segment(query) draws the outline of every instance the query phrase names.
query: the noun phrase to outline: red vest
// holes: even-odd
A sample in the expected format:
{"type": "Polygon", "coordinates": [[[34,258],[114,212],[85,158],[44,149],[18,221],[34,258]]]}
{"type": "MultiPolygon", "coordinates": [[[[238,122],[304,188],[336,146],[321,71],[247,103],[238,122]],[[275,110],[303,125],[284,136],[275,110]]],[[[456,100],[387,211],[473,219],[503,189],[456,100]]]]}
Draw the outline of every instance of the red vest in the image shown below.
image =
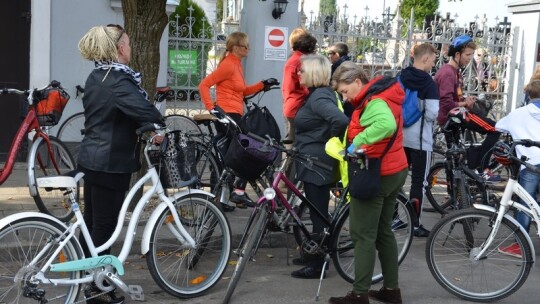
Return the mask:
{"type": "MultiPolygon", "coordinates": [[[[352,115],[348,130],[348,142],[351,143],[355,136],[362,132],[367,127],[360,124],[360,115],[370,101],[376,99],[381,99],[385,101],[391,110],[398,124],[398,132],[395,140],[390,149],[384,157],[381,164],[381,176],[394,174],[408,167],[406,156],[403,147],[403,129],[402,106],[405,94],[398,82],[393,83],[390,87],[383,91],[373,95],[363,102],[370,87],[383,77],[379,77],[374,79],[362,88],[362,90],[351,102],[355,109],[352,115]]],[[[362,148],[366,151],[366,155],[372,158],[381,156],[393,135],[371,145],[363,145],[362,148]]]]}

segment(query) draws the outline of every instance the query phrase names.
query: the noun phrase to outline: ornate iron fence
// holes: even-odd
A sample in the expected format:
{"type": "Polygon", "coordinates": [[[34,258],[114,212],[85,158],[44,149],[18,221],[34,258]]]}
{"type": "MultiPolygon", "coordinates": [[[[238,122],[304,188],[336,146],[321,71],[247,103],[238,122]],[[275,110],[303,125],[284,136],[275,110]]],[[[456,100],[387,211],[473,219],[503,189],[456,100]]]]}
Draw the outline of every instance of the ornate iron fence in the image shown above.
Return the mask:
{"type": "MultiPolygon", "coordinates": [[[[432,74],[434,75],[438,68],[448,61],[446,51],[453,38],[462,34],[468,34],[473,37],[478,46],[474,58],[468,66],[462,70],[465,94],[474,94],[485,99],[494,106],[491,112],[495,120],[505,114],[510,107],[507,96],[512,96],[513,70],[508,68],[515,62],[514,41],[516,30],[511,30],[506,20],[490,25],[485,17],[465,25],[460,25],[452,21],[449,16],[424,23],[422,28],[415,27],[409,20],[414,18],[403,19],[398,15],[391,19],[389,14],[382,20],[370,20],[368,16],[359,19],[355,16],[352,20],[346,16],[323,17],[309,17],[305,26],[318,40],[319,53],[326,54],[328,46],[340,41],[348,44],[351,58],[365,69],[369,76],[384,75],[394,76],[403,68],[411,64],[411,51],[416,43],[430,42],[440,51],[432,74]]],[[[218,31],[218,26],[211,26],[206,19],[202,20],[203,30],[198,33],[193,32],[195,20],[190,11],[189,17],[182,21],[177,18],[170,20],[168,71],[167,84],[176,91],[174,100],[167,103],[167,113],[178,113],[186,115],[192,115],[204,110],[197,87],[202,79],[217,66],[220,55],[224,49],[226,36],[218,31]],[[211,28],[211,36],[205,28],[211,28]]]]}
{"type": "Polygon", "coordinates": [[[310,16],[307,21],[307,29],[318,39],[319,53],[326,54],[328,46],[338,42],[345,42],[349,48],[349,55],[353,61],[362,66],[370,77],[381,75],[394,76],[403,68],[412,64],[411,56],[414,45],[426,42],[433,44],[439,51],[432,75],[445,63],[450,59],[445,55],[449,45],[454,38],[463,34],[468,34],[473,38],[478,47],[469,65],[461,70],[464,81],[464,94],[473,94],[486,101],[493,106],[490,114],[496,119],[504,115],[509,107],[508,96],[512,96],[513,69],[509,69],[516,56],[513,47],[515,32],[510,29],[508,21],[498,22],[497,18],[491,27],[485,17],[465,25],[456,24],[450,17],[436,19],[428,23],[424,23],[422,28],[415,27],[411,20],[415,13],[411,12],[411,17],[403,19],[399,14],[392,19],[386,14],[387,18],[370,20],[368,16],[361,18],[354,17],[352,21],[346,16],[314,17],[310,16]]]}

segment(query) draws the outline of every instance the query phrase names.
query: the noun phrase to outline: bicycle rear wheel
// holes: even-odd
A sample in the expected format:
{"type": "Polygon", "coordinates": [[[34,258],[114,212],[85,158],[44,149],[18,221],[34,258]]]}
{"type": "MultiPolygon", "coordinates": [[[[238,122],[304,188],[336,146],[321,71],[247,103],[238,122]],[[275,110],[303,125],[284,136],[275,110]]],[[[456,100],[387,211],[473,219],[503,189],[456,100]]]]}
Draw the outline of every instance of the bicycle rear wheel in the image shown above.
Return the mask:
{"type": "MultiPolygon", "coordinates": [[[[29,156],[28,165],[33,172],[34,183],[36,186],[36,194],[33,198],[39,210],[44,213],[51,215],[64,222],[69,221],[73,216],[68,195],[64,195],[64,191],[47,188],[38,188],[35,182],[39,177],[56,176],[65,174],[76,169],[76,163],[66,147],[61,141],[54,137],[49,137],[50,145],[50,151],[46,141],[42,138],[37,138],[37,149],[33,158],[29,156]]],[[[79,196],[79,186],[74,193],[77,200],[79,196]]]]}
{"type": "MultiPolygon", "coordinates": [[[[74,303],[77,299],[81,284],[65,285],[39,282],[37,285],[29,281],[33,275],[37,274],[47,260],[51,258],[58,242],[57,238],[64,232],[66,228],[53,221],[42,218],[23,218],[10,223],[3,227],[0,231],[0,277],[0,303],[36,303],[37,299],[32,298],[40,292],[44,292],[43,302],[74,303]],[[28,265],[32,260],[38,258],[35,265],[28,265]],[[51,248],[45,249],[45,247],[52,244],[51,248]]],[[[72,238],[54,258],[53,263],[58,263],[77,260],[82,258],[82,251],[76,239],[72,238]]],[[[82,272],[52,272],[48,271],[44,273],[46,279],[77,279],[82,277],[82,272]]]]}
{"type": "Polygon", "coordinates": [[[68,149],[75,160],[77,160],[80,148],[80,145],[84,137],[84,126],[85,120],[84,113],[80,112],[73,115],[66,119],[61,125],[57,134],[57,138],[65,144],[68,149]]]}
{"type": "Polygon", "coordinates": [[[247,262],[253,258],[257,250],[259,244],[265,234],[269,216],[267,202],[263,202],[260,206],[254,209],[249,219],[241,242],[236,252],[238,259],[235,269],[231,277],[223,303],[228,303],[231,298],[243,272],[247,264],[247,262]]]}
{"type": "MultiPolygon", "coordinates": [[[[340,276],[350,283],[354,282],[354,246],[350,235],[349,220],[349,204],[343,208],[334,228],[332,235],[331,246],[333,252],[332,257],[335,267],[340,276]]],[[[397,197],[396,206],[393,222],[393,230],[398,249],[398,263],[400,264],[405,258],[410,248],[413,237],[413,229],[416,218],[415,214],[406,198],[401,195],[397,197]]],[[[383,280],[382,270],[379,262],[377,258],[372,279],[373,284],[377,283],[383,280]]]]}
{"type": "Polygon", "coordinates": [[[532,252],[526,237],[517,225],[508,219],[504,217],[494,240],[485,252],[484,257],[478,260],[472,259],[481,249],[492,230],[496,213],[470,208],[453,212],[442,219],[434,226],[426,243],[425,255],[427,263],[432,275],[441,286],[454,295],[465,300],[479,302],[488,302],[497,301],[509,296],[519,289],[526,280],[532,266],[533,257],[532,252]],[[511,256],[503,254],[499,250],[515,243],[518,249],[514,252],[521,251],[521,256],[511,256]]]}
{"type": "Polygon", "coordinates": [[[450,186],[450,182],[447,178],[446,169],[446,162],[438,162],[431,166],[427,178],[426,197],[432,206],[435,211],[441,214],[446,214],[447,210],[453,203],[453,199],[451,195],[451,189],[447,188],[450,186]]]}
{"type": "Polygon", "coordinates": [[[177,199],[174,203],[184,227],[196,242],[196,248],[191,248],[180,242],[177,236],[179,232],[173,220],[169,208],[161,214],[152,230],[150,238],[150,249],[146,256],[149,270],[156,284],[168,293],[178,298],[189,298],[196,297],[204,293],[218,282],[226,269],[231,249],[231,233],[229,224],[225,216],[211,201],[209,196],[201,194],[190,194],[177,199]]]}
{"type": "Polygon", "coordinates": [[[167,128],[172,131],[182,131],[188,133],[186,134],[197,136],[194,138],[198,138],[203,134],[200,128],[195,121],[193,121],[190,117],[179,114],[173,114],[165,116],[165,123],[167,128]]]}
{"type": "Polygon", "coordinates": [[[214,188],[217,184],[221,174],[222,168],[217,157],[213,154],[211,149],[203,143],[197,142],[196,145],[196,165],[198,177],[198,188],[204,188],[206,191],[213,192],[214,188]]]}

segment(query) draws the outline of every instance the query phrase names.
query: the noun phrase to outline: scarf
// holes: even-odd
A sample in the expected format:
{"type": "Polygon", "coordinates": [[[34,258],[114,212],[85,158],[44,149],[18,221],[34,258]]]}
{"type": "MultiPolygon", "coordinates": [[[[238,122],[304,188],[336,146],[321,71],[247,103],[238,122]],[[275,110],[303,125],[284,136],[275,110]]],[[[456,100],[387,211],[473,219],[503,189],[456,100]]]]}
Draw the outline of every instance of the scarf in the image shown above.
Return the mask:
{"type": "Polygon", "coordinates": [[[141,86],[141,82],[142,76],[140,72],[136,72],[126,65],[117,62],[105,61],[95,61],[95,69],[110,71],[111,69],[117,71],[121,72],[130,76],[138,87],[139,92],[143,95],[146,100],[148,100],[148,94],[141,86]]]}

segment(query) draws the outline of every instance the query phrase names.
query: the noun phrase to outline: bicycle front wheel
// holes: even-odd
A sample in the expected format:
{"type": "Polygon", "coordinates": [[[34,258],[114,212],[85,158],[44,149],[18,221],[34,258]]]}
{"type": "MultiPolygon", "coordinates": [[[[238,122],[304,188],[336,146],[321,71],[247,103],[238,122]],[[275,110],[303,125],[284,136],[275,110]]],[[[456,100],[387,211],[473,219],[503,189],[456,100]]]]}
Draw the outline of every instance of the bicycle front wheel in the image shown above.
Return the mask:
{"type": "MultiPolygon", "coordinates": [[[[57,238],[64,233],[65,228],[55,222],[42,218],[23,218],[4,226],[0,233],[0,280],[0,303],[36,303],[36,299],[41,299],[43,304],[49,302],[64,303],[74,303],[80,291],[80,284],[66,285],[47,283],[49,279],[78,279],[82,277],[82,272],[44,272],[45,282],[31,281],[32,277],[38,273],[48,259],[50,259],[57,248],[58,242],[57,238]],[[37,258],[34,265],[28,264],[37,258]]],[[[79,243],[71,239],[53,259],[53,263],[59,263],[78,260],[83,257],[79,243]]]]}
{"type": "Polygon", "coordinates": [[[211,201],[209,196],[201,194],[190,194],[176,200],[174,203],[179,216],[184,227],[196,242],[196,248],[190,248],[179,240],[179,233],[169,209],[165,210],[159,217],[157,224],[153,227],[150,239],[150,249],[146,256],[149,270],[157,285],[173,296],[181,298],[191,298],[201,295],[217,283],[225,271],[230,254],[231,244],[231,233],[229,224],[225,216],[211,201]]]}
{"type": "MultiPolygon", "coordinates": [[[[349,204],[342,209],[342,213],[337,220],[332,237],[331,244],[333,253],[332,258],[337,271],[343,279],[351,283],[354,281],[354,246],[351,238],[349,224],[349,204]]],[[[398,263],[400,264],[405,258],[410,248],[413,237],[413,228],[416,217],[411,207],[408,203],[405,197],[401,196],[397,197],[392,228],[396,241],[398,249],[398,263]]],[[[377,283],[383,280],[382,269],[377,258],[372,279],[373,284],[377,283]]]]}
{"type": "Polygon", "coordinates": [[[85,120],[84,113],[80,112],[73,115],[66,119],[61,125],[57,134],[57,138],[64,143],[69,150],[74,159],[77,160],[80,148],[80,145],[84,137],[84,126],[85,120]]]}
{"type": "MultiPolygon", "coordinates": [[[[54,137],[49,137],[50,147],[44,139],[40,139],[34,157],[29,159],[28,164],[29,168],[33,171],[34,185],[36,185],[36,196],[33,197],[38,209],[42,212],[51,215],[64,222],[69,221],[73,216],[68,195],[64,195],[64,191],[47,188],[41,188],[37,187],[36,182],[37,178],[41,177],[62,175],[70,171],[75,170],[76,164],[65,145],[61,141],[54,137]]],[[[77,187],[74,194],[77,200],[79,196],[79,187],[77,187]]]]}
{"type": "Polygon", "coordinates": [[[238,258],[235,269],[231,277],[223,303],[225,304],[229,302],[244,270],[247,264],[247,262],[253,258],[260,242],[264,236],[269,217],[268,207],[265,201],[260,206],[255,208],[252,213],[249,220],[239,247],[236,251],[238,258]]]}
{"type": "Polygon", "coordinates": [[[509,296],[518,290],[527,279],[533,260],[532,252],[526,237],[517,225],[504,217],[496,236],[485,252],[483,257],[477,260],[473,259],[483,247],[492,230],[496,213],[471,208],[453,212],[440,220],[434,227],[426,243],[425,255],[428,266],[433,276],[440,285],[455,296],[469,301],[482,302],[498,301],[509,296]],[[507,248],[512,245],[512,256],[502,253],[502,249],[507,248]]]}

